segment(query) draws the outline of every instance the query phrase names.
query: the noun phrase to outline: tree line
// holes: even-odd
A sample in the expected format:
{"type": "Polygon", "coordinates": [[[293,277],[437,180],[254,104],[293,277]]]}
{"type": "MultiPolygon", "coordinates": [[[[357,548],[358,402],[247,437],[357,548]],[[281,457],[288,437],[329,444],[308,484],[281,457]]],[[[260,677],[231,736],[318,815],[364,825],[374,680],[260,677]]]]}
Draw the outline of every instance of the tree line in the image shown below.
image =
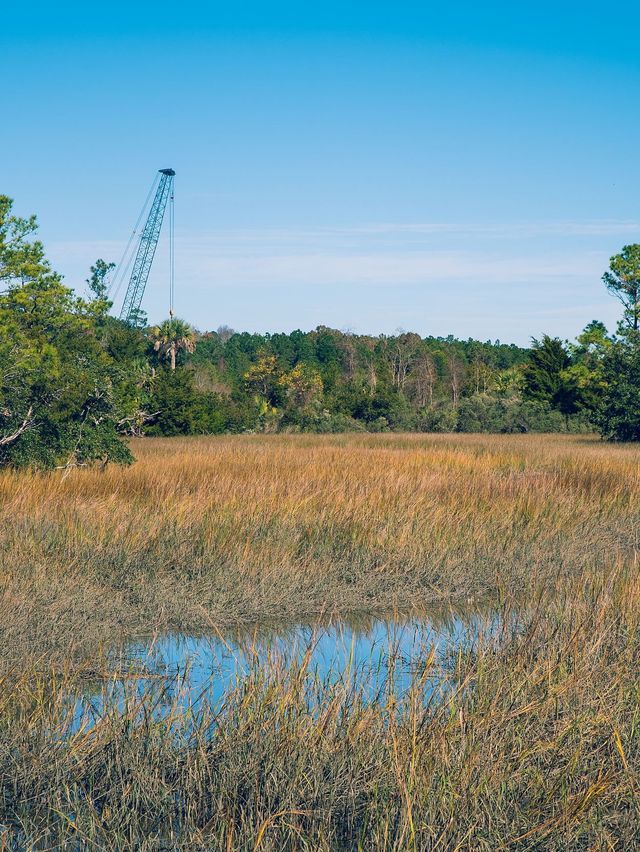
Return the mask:
{"type": "Polygon", "coordinates": [[[410,430],[432,432],[596,431],[609,440],[640,441],[640,245],[625,246],[602,277],[606,287],[622,303],[622,316],[615,335],[594,319],[572,343],[544,335],[525,348],[496,341],[461,340],[399,332],[394,335],[358,335],[325,327],[306,332],[251,334],[224,327],[202,333],[175,316],[152,328],[141,315],[138,325],[128,325],[111,316],[107,281],[113,265],[99,259],[91,269],[83,297],[67,286],[52,268],[36,235],[37,219],[15,216],[10,198],[0,198],[0,464],[44,469],[132,460],[127,436],[210,434],[229,432],[322,432],[410,430]]]}

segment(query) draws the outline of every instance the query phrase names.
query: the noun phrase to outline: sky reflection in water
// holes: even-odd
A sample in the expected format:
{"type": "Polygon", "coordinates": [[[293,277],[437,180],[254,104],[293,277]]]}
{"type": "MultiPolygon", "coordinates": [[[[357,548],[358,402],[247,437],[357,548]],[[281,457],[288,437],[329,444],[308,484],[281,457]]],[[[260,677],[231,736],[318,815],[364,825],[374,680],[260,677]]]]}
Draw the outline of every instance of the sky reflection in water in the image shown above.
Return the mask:
{"type": "Polygon", "coordinates": [[[494,612],[476,610],[472,613],[449,610],[435,610],[423,615],[375,617],[367,616],[295,626],[273,624],[216,634],[197,635],[167,634],[126,642],[111,652],[109,669],[114,672],[114,678],[90,686],[76,704],[74,728],[101,716],[107,704],[124,706],[126,699],[151,695],[157,699],[154,712],[161,714],[176,705],[196,707],[204,700],[215,707],[248,676],[273,676],[274,671],[285,672],[297,667],[308,653],[307,680],[310,685],[340,683],[361,690],[367,700],[390,691],[400,698],[409,687],[415,674],[423,670],[425,661],[433,648],[434,663],[423,688],[426,700],[444,686],[445,673],[451,670],[456,653],[475,644],[490,641],[499,631],[503,620],[494,612]]]}

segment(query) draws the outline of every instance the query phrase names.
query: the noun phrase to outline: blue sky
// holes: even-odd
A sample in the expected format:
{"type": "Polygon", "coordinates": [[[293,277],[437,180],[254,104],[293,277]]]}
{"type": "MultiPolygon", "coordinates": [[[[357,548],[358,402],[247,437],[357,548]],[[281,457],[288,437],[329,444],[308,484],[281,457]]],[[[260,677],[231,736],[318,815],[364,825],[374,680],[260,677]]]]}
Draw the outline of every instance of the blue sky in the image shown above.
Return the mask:
{"type": "MultiPolygon", "coordinates": [[[[619,310],[599,281],[611,254],[640,238],[639,139],[640,52],[635,47],[640,8],[629,3],[336,3],[125,3],[36,3],[2,10],[1,34],[4,131],[0,140],[0,190],[15,198],[17,213],[38,213],[44,242],[55,265],[79,290],[95,257],[118,260],[157,168],[176,169],[176,300],[178,313],[204,330],[224,324],[259,331],[329,326],[369,333],[408,331],[524,343],[543,332],[571,338],[594,316],[614,327],[619,310]]],[[[167,314],[168,270],[166,239],[158,253],[144,304],[154,322],[167,314]]]]}

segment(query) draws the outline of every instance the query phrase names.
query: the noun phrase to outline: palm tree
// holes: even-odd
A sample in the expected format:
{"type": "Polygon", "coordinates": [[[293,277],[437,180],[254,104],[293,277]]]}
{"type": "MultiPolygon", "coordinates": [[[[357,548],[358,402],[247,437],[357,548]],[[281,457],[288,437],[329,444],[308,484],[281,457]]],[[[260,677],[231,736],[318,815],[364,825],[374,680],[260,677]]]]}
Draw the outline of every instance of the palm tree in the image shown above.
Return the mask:
{"type": "Polygon", "coordinates": [[[172,371],[176,370],[176,358],[178,350],[183,350],[190,353],[195,350],[196,337],[194,329],[185,321],[178,318],[169,318],[160,325],[150,329],[150,337],[153,342],[154,350],[163,354],[170,362],[172,371]]]}

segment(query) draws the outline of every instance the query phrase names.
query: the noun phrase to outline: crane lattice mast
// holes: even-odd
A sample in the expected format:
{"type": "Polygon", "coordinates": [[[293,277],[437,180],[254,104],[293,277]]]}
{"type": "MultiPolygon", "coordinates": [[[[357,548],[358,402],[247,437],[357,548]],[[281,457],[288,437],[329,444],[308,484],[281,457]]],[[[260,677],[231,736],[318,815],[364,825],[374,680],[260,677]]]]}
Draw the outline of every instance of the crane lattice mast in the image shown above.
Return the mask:
{"type": "Polygon", "coordinates": [[[129,324],[134,324],[137,320],[145,289],[158,242],[168,199],[172,193],[175,171],[171,169],[161,169],[159,182],[139,243],[132,271],[120,314],[120,319],[129,324]]]}

